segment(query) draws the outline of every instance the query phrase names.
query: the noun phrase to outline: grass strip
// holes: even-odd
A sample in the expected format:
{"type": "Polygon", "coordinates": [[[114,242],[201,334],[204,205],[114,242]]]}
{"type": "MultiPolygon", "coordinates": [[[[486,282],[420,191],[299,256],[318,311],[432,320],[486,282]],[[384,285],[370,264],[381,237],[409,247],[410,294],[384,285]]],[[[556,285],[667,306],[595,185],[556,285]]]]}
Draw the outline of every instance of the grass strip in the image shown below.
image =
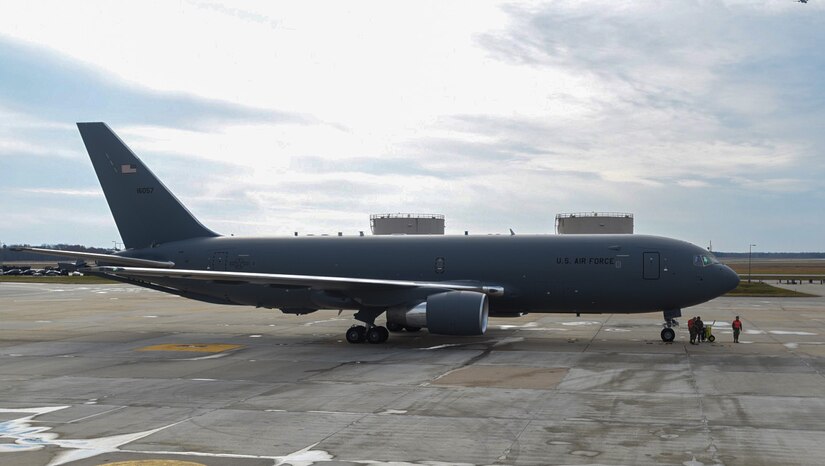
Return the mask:
{"type": "Polygon", "coordinates": [[[753,281],[749,283],[745,280],[742,280],[737,288],[726,294],[725,296],[742,297],[816,297],[816,295],[809,294],[783,288],[776,287],[763,282],[753,281]]]}

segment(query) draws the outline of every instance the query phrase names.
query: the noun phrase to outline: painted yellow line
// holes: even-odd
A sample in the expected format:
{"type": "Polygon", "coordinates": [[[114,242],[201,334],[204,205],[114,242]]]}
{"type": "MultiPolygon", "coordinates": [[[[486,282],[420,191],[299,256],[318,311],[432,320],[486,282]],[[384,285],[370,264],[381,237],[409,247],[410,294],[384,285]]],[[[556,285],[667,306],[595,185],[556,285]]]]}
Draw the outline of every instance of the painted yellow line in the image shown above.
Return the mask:
{"type": "Polygon", "coordinates": [[[237,349],[243,347],[243,345],[231,344],[207,344],[193,343],[191,344],[162,344],[143,347],[138,349],[137,351],[169,351],[190,352],[217,353],[237,349]]]}

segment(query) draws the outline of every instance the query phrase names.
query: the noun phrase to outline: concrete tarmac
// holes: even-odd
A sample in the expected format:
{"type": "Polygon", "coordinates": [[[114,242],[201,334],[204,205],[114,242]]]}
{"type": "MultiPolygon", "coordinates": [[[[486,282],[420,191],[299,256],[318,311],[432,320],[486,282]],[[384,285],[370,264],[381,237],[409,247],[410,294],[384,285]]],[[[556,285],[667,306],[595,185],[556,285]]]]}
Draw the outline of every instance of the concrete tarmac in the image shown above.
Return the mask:
{"type": "Polygon", "coordinates": [[[324,311],[298,317],[263,309],[210,305],[125,285],[64,285],[0,283],[0,465],[303,465],[582,464],[635,465],[815,465],[825,461],[825,298],[721,298],[684,312],[714,322],[715,344],[688,345],[686,328],[680,328],[675,344],[660,342],[661,315],[592,315],[534,314],[514,319],[491,319],[489,333],[480,337],[433,336],[426,332],[393,334],[385,345],[349,344],[342,337],[353,321],[349,312],[324,311]],[[733,344],[728,322],[740,314],[745,328],[740,344],[733,344]]]}

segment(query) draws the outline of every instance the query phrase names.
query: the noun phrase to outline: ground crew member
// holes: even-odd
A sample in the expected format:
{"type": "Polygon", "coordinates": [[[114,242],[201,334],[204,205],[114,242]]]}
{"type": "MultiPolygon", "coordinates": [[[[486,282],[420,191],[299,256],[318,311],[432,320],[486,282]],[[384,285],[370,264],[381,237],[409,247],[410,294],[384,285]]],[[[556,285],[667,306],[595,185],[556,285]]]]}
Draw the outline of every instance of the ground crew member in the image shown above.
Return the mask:
{"type": "Polygon", "coordinates": [[[695,321],[694,322],[694,327],[697,334],[697,342],[701,342],[704,341],[704,324],[700,316],[697,316],[695,321]]]}
{"type": "Polygon", "coordinates": [[[690,336],[690,342],[691,344],[695,344],[696,336],[696,332],[694,324],[696,318],[692,317],[688,320],[687,324],[690,336]]]}
{"type": "Polygon", "coordinates": [[[742,323],[738,315],[732,323],[733,335],[734,343],[739,343],[738,339],[741,331],[743,327],[742,328],[742,323]]]}

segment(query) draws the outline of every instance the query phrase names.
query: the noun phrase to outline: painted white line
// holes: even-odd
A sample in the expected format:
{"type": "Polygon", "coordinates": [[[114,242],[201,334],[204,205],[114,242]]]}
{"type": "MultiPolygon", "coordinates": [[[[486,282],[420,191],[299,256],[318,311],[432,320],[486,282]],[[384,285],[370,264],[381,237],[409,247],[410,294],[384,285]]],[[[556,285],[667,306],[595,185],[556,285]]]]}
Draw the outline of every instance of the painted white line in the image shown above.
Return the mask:
{"type": "Polygon", "coordinates": [[[124,409],[128,406],[120,406],[102,412],[83,417],[72,420],[67,422],[67,424],[69,424],[81,421],[88,419],[105,414],[109,413],[123,409],[124,409]]]}
{"type": "Polygon", "coordinates": [[[223,353],[210,354],[212,355],[198,357],[188,358],[181,358],[169,359],[175,361],[193,361],[213,359],[224,357],[230,354],[229,352],[221,352],[223,353]]]}
{"type": "Polygon", "coordinates": [[[408,412],[405,410],[400,410],[388,409],[382,412],[376,414],[380,415],[398,415],[405,414],[408,412]]]}
{"type": "Polygon", "coordinates": [[[442,344],[444,345],[440,345],[431,347],[423,348],[419,348],[419,350],[433,350],[446,348],[450,347],[461,346],[464,344],[442,344]]]}

